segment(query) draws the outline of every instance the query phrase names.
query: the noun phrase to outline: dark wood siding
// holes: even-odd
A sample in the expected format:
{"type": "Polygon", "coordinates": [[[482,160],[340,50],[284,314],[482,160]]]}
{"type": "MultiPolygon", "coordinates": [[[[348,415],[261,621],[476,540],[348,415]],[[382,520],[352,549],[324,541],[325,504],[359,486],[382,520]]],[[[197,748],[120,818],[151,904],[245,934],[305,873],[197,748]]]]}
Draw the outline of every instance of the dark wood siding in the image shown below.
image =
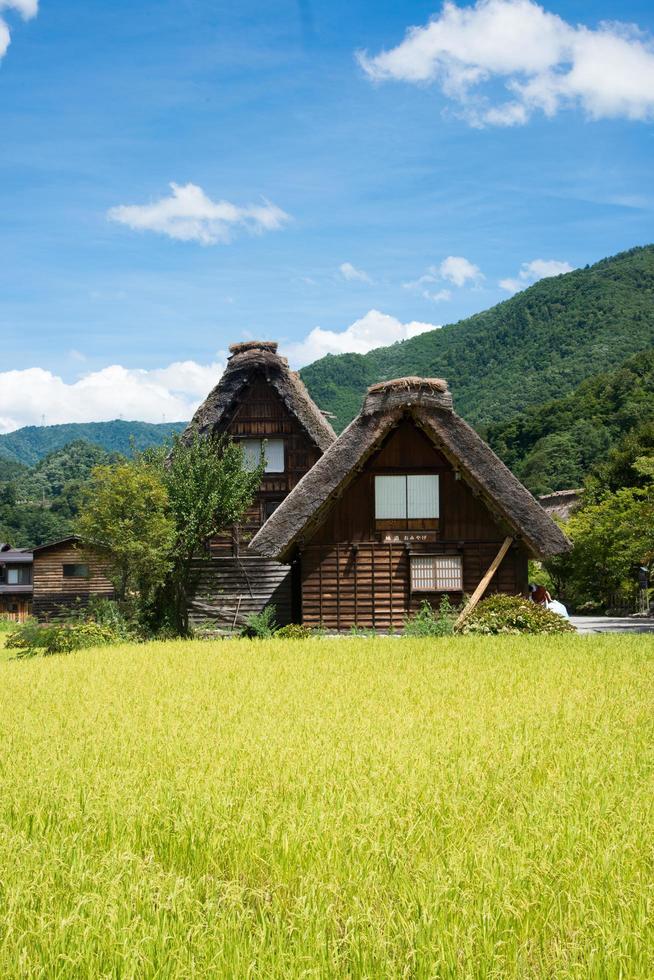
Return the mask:
{"type": "MultiPolygon", "coordinates": [[[[347,629],[353,626],[381,629],[401,628],[405,614],[418,608],[424,599],[438,605],[440,593],[411,593],[409,569],[410,554],[457,554],[462,556],[464,593],[472,594],[509,531],[456,472],[448,460],[413,423],[405,419],[389,436],[335,503],[321,526],[301,548],[302,618],[305,623],[332,629],[347,629]],[[395,522],[394,527],[374,521],[374,481],[375,475],[423,473],[439,475],[440,515],[437,520],[395,522]],[[415,540],[387,541],[395,535],[415,540]]],[[[516,594],[527,590],[527,553],[518,542],[509,550],[488,590],[516,594]]],[[[451,596],[460,601],[461,593],[451,596]]]]}
{"type": "Polygon", "coordinates": [[[196,627],[208,621],[221,629],[230,630],[241,627],[249,614],[261,612],[266,605],[275,605],[276,622],[281,626],[290,622],[292,617],[291,567],[274,561],[251,557],[214,560],[197,560],[193,563],[191,588],[188,599],[190,622],[196,627]]]}
{"type": "Polygon", "coordinates": [[[285,451],[285,468],[283,473],[267,474],[263,478],[260,491],[249,510],[243,523],[237,541],[236,532],[214,539],[211,543],[211,557],[229,557],[243,549],[266,520],[272,506],[282,501],[322,454],[309,438],[294,416],[290,413],[277,393],[266,381],[263,376],[256,376],[240,400],[238,406],[223,430],[235,439],[283,439],[285,451]]]}
{"type": "Polygon", "coordinates": [[[108,560],[105,554],[88,549],[74,543],[67,543],[57,547],[50,548],[41,553],[35,552],[33,566],[33,614],[40,619],[50,618],[65,612],[78,605],[86,605],[93,594],[112,598],[114,594],[113,586],[108,577],[108,560]],[[83,564],[89,564],[89,579],[64,578],[63,569],[64,564],[83,564]]]}

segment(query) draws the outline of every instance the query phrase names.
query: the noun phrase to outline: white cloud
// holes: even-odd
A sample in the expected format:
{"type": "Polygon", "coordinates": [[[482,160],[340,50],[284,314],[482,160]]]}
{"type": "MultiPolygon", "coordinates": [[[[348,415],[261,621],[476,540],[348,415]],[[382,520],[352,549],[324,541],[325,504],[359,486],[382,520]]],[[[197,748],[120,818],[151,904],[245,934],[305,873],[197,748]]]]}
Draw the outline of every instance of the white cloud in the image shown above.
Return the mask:
{"type": "Polygon", "coordinates": [[[473,283],[479,283],[484,277],[479,268],[464,257],[456,256],[448,256],[441,264],[439,268],[440,277],[452,283],[458,287],[462,287],[469,281],[473,283]]]}
{"type": "Polygon", "coordinates": [[[654,118],[654,45],[651,38],[630,24],[603,21],[594,29],[581,25],[572,25],[531,0],[480,0],[464,8],[448,1],[426,26],[409,28],[402,43],[373,57],[362,51],[356,57],[366,73],[373,81],[400,80],[414,84],[438,84],[446,97],[457,103],[464,118],[474,126],[496,125],[507,126],[524,125],[537,110],[552,118],[561,108],[580,108],[592,119],[624,117],[635,121],[654,118]],[[506,94],[498,101],[492,88],[492,82],[503,82],[506,94]]]}
{"type": "Polygon", "coordinates": [[[197,406],[217,382],[224,368],[223,362],[201,365],[193,361],[183,361],[155,370],[131,369],[114,365],[84,375],[72,383],[66,383],[61,377],[41,368],[0,372],[0,431],[8,432],[25,425],[40,424],[44,415],[46,424],[113,420],[120,414],[125,418],[152,422],[185,420],[189,418],[197,406]],[[24,397],[26,391],[30,391],[30,399],[24,397]]]}
{"type": "Polygon", "coordinates": [[[315,327],[303,341],[285,345],[285,352],[293,365],[299,367],[307,364],[329,353],[336,354],[349,352],[366,353],[375,348],[410,338],[427,331],[437,329],[440,325],[415,321],[404,323],[394,317],[373,309],[341,332],[315,327]]]}
{"type": "Polygon", "coordinates": [[[430,266],[425,273],[416,280],[404,283],[403,288],[418,292],[426,299],[436,302],[449,301],[452,297],[451,289],[443,288],[432,292],[431,285],[446,281],[459,288],[463,288],[468,282],[478,286],[485,278],[480,269],[466,258],[459,256],[449,256],[437,266],[430,266]]]}
{"type": "Polygon", "coordinates": [[[535,259],[530,262],[523,263],[517,278],[508,278],[500,280],[499,284],[502,289],[513,294],[542,279],[572,272],[575,268],[566,261],[554,260],[535,259]]]}
{"type": "Polygon", "coordinates": [[[170,196],[146,205],[122,205],[109,209],[108,219],[127,225],[133,229],[154,231],[182,241],[196,241],[206,245],[229,242],[237,229],[245,229],[251,233],[258,233],[279,229],[290,220],[290,216],[266,199],[259,205],[237,206],[227,201],[212,201],[199,186],[193,184],[179,185],[173,182],[170,186],[173,192],[170,196]]]}
{"type": "Polygon", "coordinates": [[[344,280],[362,282],[368,284],[372,284],[372,280],[366,272],[357,268],[349,262],[344,262],[339,267],[339,271],[344,280]]]}
{"type": "MultiPolygon", "coordinates": [[[[0,13],[5,10],[15,10],[26,20],[36,16],[38,9],[38,0],[0,0],[0,13]]],[[[11,37],[9,28],[5,20],[0,15],[0,58],[3,57],[7,50],[11,41],[11,37]]]]}

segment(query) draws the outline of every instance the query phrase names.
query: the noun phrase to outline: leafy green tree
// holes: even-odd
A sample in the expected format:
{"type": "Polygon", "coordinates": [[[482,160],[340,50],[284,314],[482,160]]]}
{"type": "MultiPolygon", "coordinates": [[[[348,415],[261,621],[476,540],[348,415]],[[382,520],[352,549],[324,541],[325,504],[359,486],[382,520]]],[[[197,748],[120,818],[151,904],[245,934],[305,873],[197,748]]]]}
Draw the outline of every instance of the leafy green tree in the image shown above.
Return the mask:
{"type": "MultiPolygon", "coordinates": [[[[572,553],[548,561],[547,567],[554,579],[562,586],[566,598],[578,607],[585,603],[599,604],[606,608],[615,594],[634,595],[636,590],[636,568],[642,565],[652,572],[654,568],[654,481],[643,487],[626,487],[605,495],[601,500],[588,504],[572,515],[564,529],[575,544],[572,553]]],[[[645,478],[654,471],[654,458],[644,457],[638,461],[645,478]]]]}
{"type": "Polygon", "coordinates": [[[169,512],[174,528],[174,545],[172,550],[169,580],[175,627],[181,633],[188,632],[187,596],[191,579],[192,560],[211,538],[239,523],[259,488],[264,468],[263,456],[256,470],[245,469],[242,450],[238,444],[224,438],[201,437],[195,433],[191,438],[184,440],[176,436],[163,470],[163,482],[167,491],[169,512]]]}
{"type": "Polygon", "coordinates": [[[106,545],[111,554],[112,576],[119,599],[124,600],[138,597],[141,602],[146,602],[163,583],[171,567],[171,554],[175,538],[175,523],[169,514],[168,495],[161,472],[146,461],[140,460],[96,467],[86,490],[85,501],[77,523],[78,531],[84,539],[106,545]]]}

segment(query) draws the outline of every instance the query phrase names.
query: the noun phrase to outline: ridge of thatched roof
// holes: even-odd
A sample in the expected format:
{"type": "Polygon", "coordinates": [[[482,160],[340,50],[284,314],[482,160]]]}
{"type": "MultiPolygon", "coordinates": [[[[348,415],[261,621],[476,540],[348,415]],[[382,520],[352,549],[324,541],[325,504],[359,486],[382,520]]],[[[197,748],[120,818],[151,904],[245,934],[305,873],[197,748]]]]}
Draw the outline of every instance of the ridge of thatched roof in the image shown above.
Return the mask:
{"type": "Polygon", "coordinates": [[[440,380],[406,378],[375,385],[369,390],[360,413],[273,513],[251,542],[250,549],[264,556],[280,559],[287,558],[295,545],[310,534],[324,519],[332,501],[338,498],[360,471],[365,461],[379,446],[384,438],[403,418],[410,416],[455,467],[465,481],[477,491],[490,509],[506,523],[516,537],[521,537],[532,556],[541,558],[569,550],[570,542],[528,491],[472,428],[453,411],[451,396],[446,383],[440,380]]]}
{"type": "Polygon", "coordinates": [[[331,426],[309,394],[298,373],[289,368],[288,361],[277,353],[277,343],[273,341],[249,341],[232,345],[225,370],[218,383],[196,411],[183,436],[196,432],[202,435],[224,431],[238,403],[240,395],[246,386],[258,374],[264,377],[277,393],[288,410],[297,420],[317,447],[324,452],[334,441],[336,436],[331,426]]]}

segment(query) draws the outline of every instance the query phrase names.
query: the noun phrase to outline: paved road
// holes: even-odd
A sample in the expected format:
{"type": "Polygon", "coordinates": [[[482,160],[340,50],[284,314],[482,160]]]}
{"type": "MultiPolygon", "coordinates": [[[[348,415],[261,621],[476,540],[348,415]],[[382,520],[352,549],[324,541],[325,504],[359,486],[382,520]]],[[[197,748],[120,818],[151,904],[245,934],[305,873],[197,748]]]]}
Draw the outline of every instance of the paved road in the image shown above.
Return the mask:
{"type": "Polygon", "coordinates": [[[573,616],[571,621],[577,628],[580,633],[612,632],[617,633],[648,633],[654,636],[654,618],[624,617],[615,617],[601,616],[597,617],[573,616]]]}

